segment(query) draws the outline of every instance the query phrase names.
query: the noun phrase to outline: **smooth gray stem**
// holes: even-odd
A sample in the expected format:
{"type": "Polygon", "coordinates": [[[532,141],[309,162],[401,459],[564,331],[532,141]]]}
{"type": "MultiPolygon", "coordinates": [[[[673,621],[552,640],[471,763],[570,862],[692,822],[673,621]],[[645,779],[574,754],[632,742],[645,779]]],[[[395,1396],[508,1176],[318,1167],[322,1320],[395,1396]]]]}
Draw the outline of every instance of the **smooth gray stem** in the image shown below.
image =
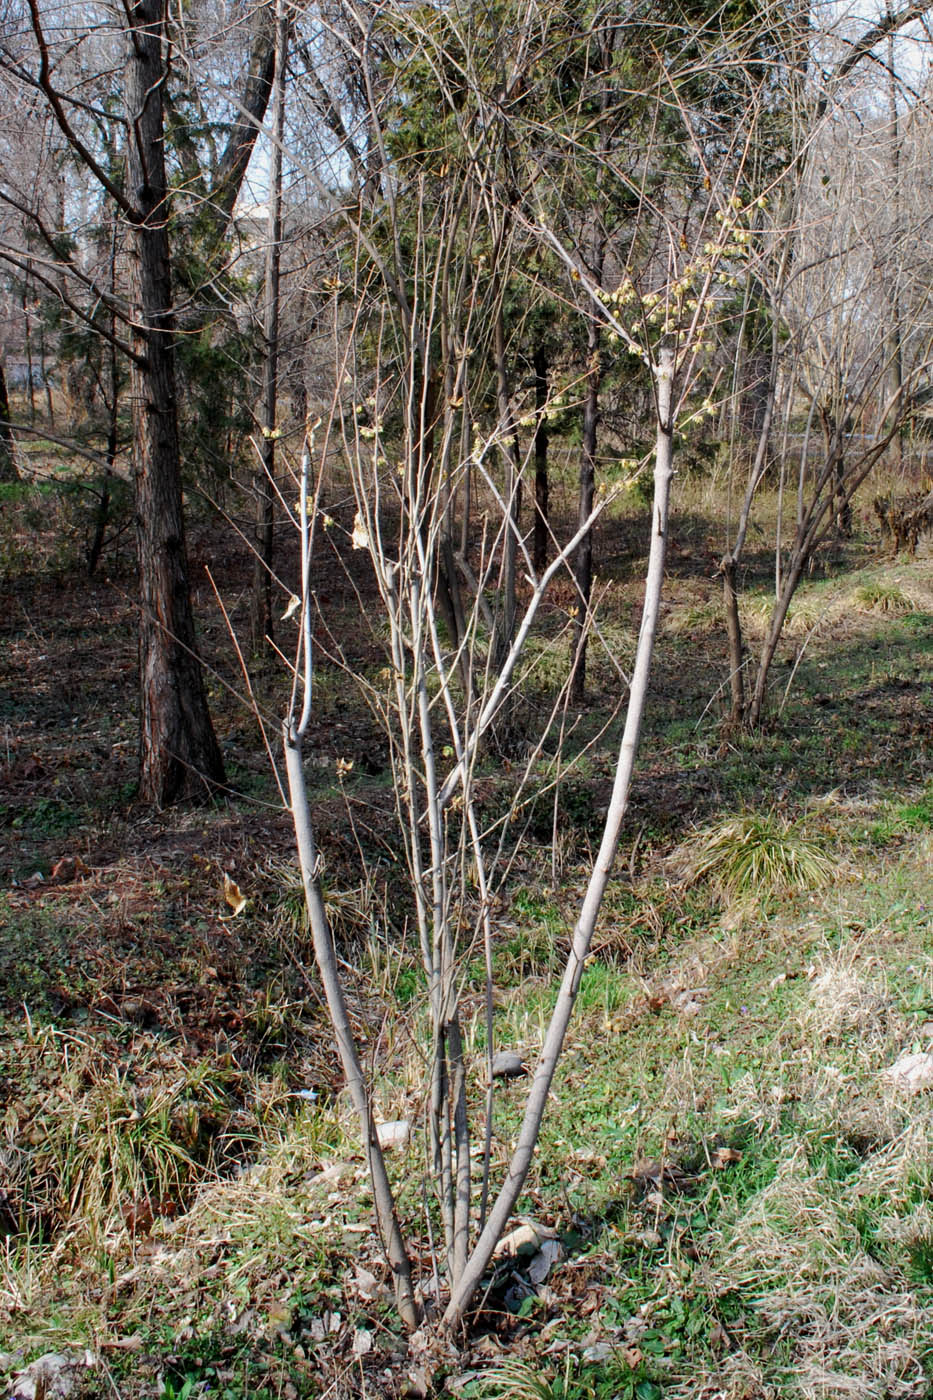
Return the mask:
{"type": "Polygon", "coordinates": [[[654,643],[656,637],[665,563],[671,480],[673,475],[671,406],[674,359],[672,350],[662,349],[657,370],[657,434],[651,540],[642,620],[625,724],[603,836],[573,936],[572,946],[529,1094],[520,1134],[505,1180],[459,1281],[454,1287],[442,1322],[451,1329],[459,1325],[487,1268],[525,1182],[563,1042],[576,999],[598,914],[611,872],[626,809],[645,706],[654,643]]]}
{"type": "Polygon", "coordinates": [[[433,1168],[443,1224],[448,1272],[452,1272],[455,1228],[454,1224],[452,1151],[450,1125],[450,1088],[447,1061],[447,1043],[443,1025],[439,1024],[434,1029],[435,1041],[432,1066],[430,1127],[433,1168]]]}
{"type": "Polygon", "coordinates": [[[455,1287],[465,1268],[468,1256],[471,1190],[470,1136],[466,1097],[466,1072],[459,1020],[455,1014],[447,1025],[447,1040],[450,1054],[451,1076],[450,1092],[453,1115],[456,1173],[455,1182],[453,1249],[452,1253],[451,1286],[455,1287]]]}
{"type": "Polygon", "coordinates": [[[393,1274],[397,1309],[403,1323],[410,1331],[418,1326],[418,1312],[412,1288],[410,1264],[395,1209],[393,1196],[380,1146],[361,1064],[355,1043],[338,972],[333,940],[325,910],[317,873],[318,862],[302,761],[302,744],[294,726],[285,724],[284,749],[292,817],[316,961],[324,990],[348,1089],[359,1119],[372,1184],[377,1217],[385,1253],[393,1274]]]}

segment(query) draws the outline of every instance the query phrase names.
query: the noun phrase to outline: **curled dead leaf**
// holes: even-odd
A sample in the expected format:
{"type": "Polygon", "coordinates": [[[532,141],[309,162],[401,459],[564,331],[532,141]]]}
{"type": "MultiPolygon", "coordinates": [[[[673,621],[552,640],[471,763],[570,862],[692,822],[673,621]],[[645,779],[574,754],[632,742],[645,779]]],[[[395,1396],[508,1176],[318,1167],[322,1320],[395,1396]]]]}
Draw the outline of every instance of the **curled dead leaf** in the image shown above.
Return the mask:
{"type": "Polygon", "coordinates": [[[738,1162],[742,1159],[742,1153],[736,1149],[725,1147],[719,1147],[713,1153],[711,1159],[711,1165],[714,1170],[723,1170],[728,1166],[738,1162]]]}
{"type": "Polygon", "coordinates": [[[49,878],[52,883],[70,883],[82,876],[89,874],[89,869],[80,856],[73,856],[60,858],[53,867],[49,878]]]}
{"type": "Polygon", "coordinates": [[[354,521],[351,539],[352,545],[354,549],[368,549],[370,545],[370,539],[367,527],[359,512],[357,512],[354,521]]]}
{"type": "Polygon", "coordinates": [[[529,1222],[525,1222],[504,1236],[497,1244],[493,1254],[493,1258],[514,1257],[519,1254],[533,1254],[539,1252],[545,1240],[555,1238],[555,1232],[550,1228],[529,1222]]]}
{"type": "Polygon", "coordinates": [[[243,911],[247,902],[246,898],[235,881],[224,871],[224,899],[232,911],[232,916],[236,917],[243,911]]]}

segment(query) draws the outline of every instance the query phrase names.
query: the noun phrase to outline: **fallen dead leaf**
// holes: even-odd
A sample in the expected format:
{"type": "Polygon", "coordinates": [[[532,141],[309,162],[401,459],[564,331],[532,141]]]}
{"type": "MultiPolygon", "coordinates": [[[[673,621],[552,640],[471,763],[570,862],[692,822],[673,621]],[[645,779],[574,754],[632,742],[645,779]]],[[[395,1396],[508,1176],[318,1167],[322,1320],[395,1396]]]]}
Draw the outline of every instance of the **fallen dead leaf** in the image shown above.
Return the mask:
{"type": "Polygon", "coordinates": [[[383,1290],[375,1274],[359,1264],[356,1269],[354,1281],[358,1295],[363,1300],[370,1301],[376,1298],[383,1290]]]}
{"type": "Polygon", "coordinates": [[[268,1322],[273,1331],[288,1332],[292,1319],[292,1309],[286,1302],[276,1301],[271,1304],[268,1311],[268,1322]]]}
{"type": "Polygon", "coordinates": [[[353,550],[368,549],[370,544],[370,539],[367,527],[358,511],[354,520],[351,539],[353,550]]]}
{"type": "Polygon", "coordinates": [[[53,867],[49,877],[50,881],[59,884],[70,883],[80,877],[90,873],[88,867],[80,856],[67,856],[58,860],[53,867]]]}
{"type": "Polygon", "coordinates": [[[323,1341],[326,1337],[339,1331],[341,1323],[341,1314],[335,1311],[326,1313],[322,1316],[312,1319],[308,1327],[309,1334],[314,1341],[323,1341]]]}
{"type": "Polygon", "coordinates": [[[527,1269],[527,1273],[529,1280],[532,1284],[537,1285],[545,1281],[551,1269],[563,1256],[563,1249],[559,1241],[555,1239],[545,1239],[537,1252],[531,1259],[527,1269]]]}
{"type": "Polygon", "coordinates": [[[907,1090],[911,1093],[916,1093],[933,1086],[933,1054],[922,1053],[904,1053],[884,1072],[886,1077],[899,1087],[907,1090]]]}
{"type": "Polygon", "coordinates": [[[732,1164],[739,1162],[742,1158],[742,1153],[736,1149],[725,1147],[718,1147],[714,1151],[710,1160],[711,1167],[715,1170],[722,1170],[732,1164]]]}
{"type": "Polygon", "coordinates": [[[514,1257],[521,1252],[535,1252],[540,1249],[544,1240],[554,1237],[554,1233],[545,1227],[526,1222],[500,1239],[494,1251],[493,1258],[514,1257]]]}
{"type": "Polygon", "coordinates": [[[238,916],[246,906],[247,901],[237,883],[224,871],[224,898],[227,904],[231,908],[233,917],[238,916]]]}

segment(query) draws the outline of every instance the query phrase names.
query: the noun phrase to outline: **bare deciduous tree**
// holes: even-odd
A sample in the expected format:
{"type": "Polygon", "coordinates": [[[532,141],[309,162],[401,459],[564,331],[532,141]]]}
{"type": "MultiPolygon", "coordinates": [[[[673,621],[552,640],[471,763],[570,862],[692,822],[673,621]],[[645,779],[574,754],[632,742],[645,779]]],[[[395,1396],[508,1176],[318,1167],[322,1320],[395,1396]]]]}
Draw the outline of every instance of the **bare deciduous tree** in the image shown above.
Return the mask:
{"type": "MultiPolygon", "coordinates": [[[[676,425],[696,414],[721,268],[750,216],[736,195],[747,137],[732,135],[722,164],[729,177],[710,186],[704,207],[692,207],[688,223],[657,209],[657,236],[646,239],[643,258],[609,290],[552,223],[553,206],[528,179],[529,199],[512,200],[510,182],[522,183],[521,141],[500,142],[496,121],[517,120],[488,108],[478,57],[458,28],[455,8],[431,19],[390,8],[379,19],[391,29],[411,86],[421,69],[436,82],[442,106],[430,149],[404,146],[396,113],[370,105],[370,130],[386,151],[385,199],[338,206],[334,214],[348,231],[342,280],[333,297],[333,392],[321,409],[317,447],[309,436],[299,484],[302,569],[295,683],[285,729],[287,770],[304,884],[322,982],[372,1178],[380,1230],[405,1325],[416,1325],[421,1301],[374,1117],[374,1086],[362,1072],[369,1055],[353,1038],[343,974],[325,914],[301,752],[313,725],[311,560],[326,527],[316,487],[335,451],[347,468],[355,509],[352,545],[368,555],[380,607],[372,637],[385,645],[385,668],[363,688],[386,733],[430,1026],[425,1093],[426,1153],[443,1236],[434,1248],[434,1272],[442,1281],[444,1326],[461,1324],[526,1179],[624,822],[643,716],[663,582],[676,425]],[[510,865],[509,816],[488,822],[479,799],[483,762],[504,710],[519,703],[526,647],[554,579],[566,570],[609,498],[594,491],[567,538],[553,541],[548,567],[537,570],[515,511],[516,480],[533,450],[536,423],[551,411],[552,392],[533,399],[524,448],[508,375],[503,300],[511,238],[556,269],[562,298],[591,342],[611,344],[651,385],[654,486],[643,613],[627,704],[608,814],[528,1093],[522,1126],[501,1183],[493,1182],[494,1053],[496,1033],[492,979],[495,894],[510,865]],[[448,627],[439,584],[453,498],[464,499],[467,479],[483,521],[459,624],[448,627]],[[462,995],[470,964],[478,956],[486,970],[485,1053],[477,1066],[463,1022],[462,995]],[[510,555],[515,561],[514,619],[498,626],[485,596],[508,583],[510,555]],[[491,267],[474,250],[484,228],[501,260],[491,267]],[[480,1104],[482,1153],[474,1167],[473,1114],[480,1104]],[[451,53],[471,81],[451,86],[451,53]],[[506,181],[496,156],[511,151],[506,181]]],[[[548,733],[567,698],[571,674],[537,730],[526,728],[510,814],[539,786],[548,733]]],[[[538,12],[502,62],[506,75],[533,61],[538,12]]],[[[570,656],[593,617],[589,606],[563,632],[570,656]]],[[[683,146],[698,152],[686,113],[683,146]]]]}

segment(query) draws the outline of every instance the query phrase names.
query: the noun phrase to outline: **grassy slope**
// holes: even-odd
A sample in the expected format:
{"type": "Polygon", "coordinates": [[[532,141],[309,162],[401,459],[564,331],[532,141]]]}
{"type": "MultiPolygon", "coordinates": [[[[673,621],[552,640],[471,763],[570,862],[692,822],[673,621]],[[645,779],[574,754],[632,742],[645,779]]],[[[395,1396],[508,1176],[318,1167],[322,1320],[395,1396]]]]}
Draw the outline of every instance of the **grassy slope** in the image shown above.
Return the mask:
{"type": "MultiPolygon", "coordinates": [[[[574,1397],[925,1396],[933,1378],[933,1232],[930,1093],[906,1094],[882,1073],[902,1051],[933,1049],[933,607],[928,558],[891,565],[860,552],[801,590],[776,677],[781,711],[764,737],[724,740],[718,729],[724,648],[704,513],[682,518],[631,822],[639,837],[623,854],[521,1211],[561,1232],[567,1256],[533,1297],[516,1268],[489,1297],[482,1327],[449,1377],[451,1391],[574,1397]],[[756,814],[831,858],[831,879],[820,888],[736,893],[713,869],[697,881],[697,829],[736,814],[756,814]]],[[[129,574],[80,590],[62,562],[56,584],[14,576],[3,620],[4,789],[0,857],[9,877],[0,899],[0,1109],[4,1113],[0,1333],[9,1371],[40,1352],[89,1346],[99,1360],[85,1387],[100,1394],[102,1370],[121,1396],[212,1394],[393,1394],[413,1364],[393,1327],[361,1169],[307,960],[286,821],[277,813],[250,718],[215,692],[228,763],[253,800],[155,817],[131,806],[133,646],[129,574]],[[250,900],[237,920],[222,900],[225,869],[250,900]]],[[[390,1118],[419,1111],[419,1050],[403,1027],[419,978],[394,926],[390,787],[373,728],[337,669],[322,667],[317,765],[332,913],[361,973],[354,1010],[381,1055],[380,1109],[390,1118]],[[333,776],[337,756],[355,760],[341,791],[333,776]],[[364,879],[357,841],[376,874],[364,879]]],[[[534,810],[498,920],[499,1038],[533,1056],[551,994],[546,979],[567,933],[606,788],[611,749],[602,739],[558,790],[559,849],[551,856],[551,800],[534,810]]],[[[636,521],[626,515],[605,539],[605,636],[624,662],[637,606],[636,521]]],[[[495,1153],[503,1160],[524,1093],[520,1082],[501,1090],[495,1153]]],[[[206,587],[204,641],[222,676],[237,679],[206,587]]],[[[613,678],[610,662],[593,658],[594,708],[578,729],[597,724],[613,678]]],[[[559,646],[543,647],[534,683],[543,689],[563,668],[559,646]]],[[[498,764],[487,779],[491,811],[508,793],[498,764]]],[[[418,1134],[398,1176],[417,1176],[424,1148],[418,1134]]],[[[411,1232],[423,1235],[422,1200],[405,1198],[411,1232]]],[[[764,588],[745,607],[750,629],[762,626],[764,588]]],[[[246,570],[232,565],[221,582],[234,600],[246,570]]],[[[373,642],[360,638],[358,664],[379,664],[373,642]]],[[[206,531],[193,548],[204,561],[219,543],[206,531]]],[[[474,1049],[483,1042],[479,1009],[466,1028],[474,1049]]]]}

